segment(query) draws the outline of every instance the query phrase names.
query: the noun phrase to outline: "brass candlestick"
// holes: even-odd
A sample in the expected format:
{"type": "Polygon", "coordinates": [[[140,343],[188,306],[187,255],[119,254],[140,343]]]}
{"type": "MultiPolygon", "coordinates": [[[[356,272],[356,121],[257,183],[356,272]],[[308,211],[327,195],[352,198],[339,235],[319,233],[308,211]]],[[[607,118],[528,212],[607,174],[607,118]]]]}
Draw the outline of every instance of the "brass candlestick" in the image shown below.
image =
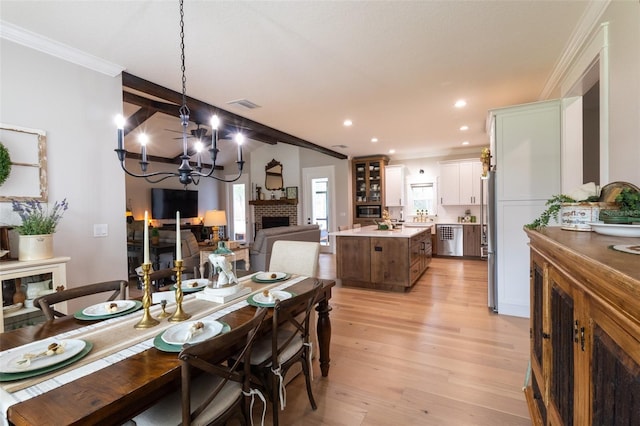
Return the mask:
{"type": "Polygon", "coordinates": [[[176,272],[176,295],[175,297],[177,306],[175,312],[169,319],[169,321],[174,322],[178,322],[183,321],[188,319],[192,316],[183,311],[182,306],[183,296],[183,292],[181,287],[182,279],[183,264],[183,260],[175,260],[174,262],[175,268],[172,269],[176,272]]]}
{"type": "Polygon", "coordinates": [[[143,278],[144,290],[143,294],[142,303],[144,309],[144,313],[142,319],[134,327],[138,329],[143,329],[150,328],[160,323],[159,321],[153,318],[150,314],[151,299],[150,280],[149,274],[151,269],[151,263],[143,263],[141,266],[143,273],[143,278]]]}

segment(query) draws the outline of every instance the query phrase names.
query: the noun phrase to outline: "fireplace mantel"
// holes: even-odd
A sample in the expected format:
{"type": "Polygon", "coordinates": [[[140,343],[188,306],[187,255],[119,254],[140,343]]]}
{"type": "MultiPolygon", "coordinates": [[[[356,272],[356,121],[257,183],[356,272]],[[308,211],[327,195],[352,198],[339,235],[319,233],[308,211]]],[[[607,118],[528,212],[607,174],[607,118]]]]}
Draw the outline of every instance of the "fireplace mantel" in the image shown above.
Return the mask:
{"type": "Polygon", "coordinates": [[[298,201],[297,199],[279,199],[277,200],[255,200],[249,201],[250,206],[251,205],[262,206],[285,205],[297,205],[298,201]]]}

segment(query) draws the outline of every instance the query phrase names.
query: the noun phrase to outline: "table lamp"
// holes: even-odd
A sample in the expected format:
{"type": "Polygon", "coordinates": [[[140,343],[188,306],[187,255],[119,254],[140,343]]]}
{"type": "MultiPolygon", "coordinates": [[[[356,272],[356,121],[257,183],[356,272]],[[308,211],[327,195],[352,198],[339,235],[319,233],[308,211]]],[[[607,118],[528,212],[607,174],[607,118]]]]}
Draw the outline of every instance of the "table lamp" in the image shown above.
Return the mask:
{"type": "Polygon", "coordinates": [[[227,226],[226,216],[226,212],[223,210],[209,210],[205,212],[204,222],[204,226],[212,227],[212,235],[213,233],[211,244],[217,246],[219,239],[219,226],[227,226]]]}

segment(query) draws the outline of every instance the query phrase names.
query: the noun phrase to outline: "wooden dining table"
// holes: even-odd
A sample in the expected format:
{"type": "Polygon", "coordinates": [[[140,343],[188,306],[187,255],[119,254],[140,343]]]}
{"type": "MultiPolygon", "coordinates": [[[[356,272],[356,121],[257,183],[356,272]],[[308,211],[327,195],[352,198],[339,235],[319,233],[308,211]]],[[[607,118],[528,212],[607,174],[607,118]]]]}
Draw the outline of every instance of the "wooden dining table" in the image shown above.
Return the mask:
{"type": "MultiPolygon", "coordinates": [[[[167,392],[179,388],[180,364],[176,353],[164,352],[152,347],[99,370],[83,376],[44,393],[7,407],[7,420],[14,425],[29,425],[52,424],[78,425],[121,424],[151,405],[167,392]]],[[[38,325],[31,326],[0,334],[0,350],[5,350],[50,337],[85,326],[93,321],[81,321],[70,315],[38,325]]],[[[322,280],[322,287],[316,309],[318,313],[317,328],[320,367],[323,376],[329,376],[329,352],[331,336],[331,326],[329,317],[331,292],[335,282],[331,280],[322,280]]],[[[226,314],[219,319],[234,328],[249,320],[255,313],[256,307],[249,305],[226,314]]],[[[305,278],[287,288],[293,293],[298,294],[309,291],[318,280],[314,278],[305,278]]],[[[271,321],[271,309],[263,325],[266,333],[271,321]]]]}

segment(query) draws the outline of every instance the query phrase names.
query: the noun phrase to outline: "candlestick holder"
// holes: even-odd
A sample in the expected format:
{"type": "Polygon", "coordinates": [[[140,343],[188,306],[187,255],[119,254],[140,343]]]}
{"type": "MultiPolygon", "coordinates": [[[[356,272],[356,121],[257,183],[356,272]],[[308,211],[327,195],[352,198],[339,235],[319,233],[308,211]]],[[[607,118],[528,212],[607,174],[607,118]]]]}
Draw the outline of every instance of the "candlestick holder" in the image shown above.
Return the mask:
{"type": "Polygon", "coordinates": [[[150,315],[151,297],[150,283],[150,279],[149,274],[151,270],[151,263],[143,263],[141,266],[143,273],[143,282],[144,288],[142,302],[143,307],[144,311],[142,319],[137,323],[134,327],[138,329],[143,329],[150,328],[160,323],[154,318],[150,315]]]}
{"type": "Polygon", "coordinates": [[[178,322],[183,321],[188,319],[192,316],[183,311],[182,306],[183,296],[183,292],[181,287],[182,281],[182,272],[184,269],[183,264],[183,260],[174,260],[174,266],[173,271],[176,272],[176,289],[175,293],[176,305],[177,305],[175,313],[169,318],[169,321],[174,322],[178,322]]]}
{"type": "Polygon", "coordinates": [[[166,309],[167,301],[163,299],[161,302],[161,307],[162,311],[161,312],[158,316],[157,318],[159,319],[163,319],[171,316],[171,313],[167,312],[166,313],[166,309]]]}

